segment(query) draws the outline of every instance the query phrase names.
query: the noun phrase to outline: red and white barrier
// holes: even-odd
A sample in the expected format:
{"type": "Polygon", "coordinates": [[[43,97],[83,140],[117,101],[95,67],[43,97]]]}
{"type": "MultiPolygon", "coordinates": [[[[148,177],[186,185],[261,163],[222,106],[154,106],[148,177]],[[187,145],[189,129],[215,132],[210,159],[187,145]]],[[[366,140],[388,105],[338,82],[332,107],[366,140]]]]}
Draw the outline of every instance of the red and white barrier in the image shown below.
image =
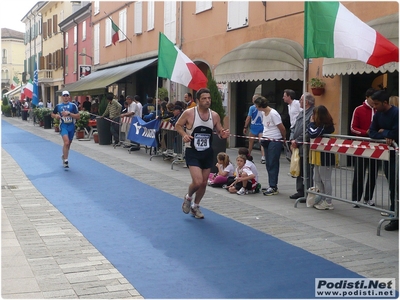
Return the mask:
{"type": "Polygon", "coordinates": [[[389,146],[385,144],[363,141],[354,140],[350,140],[335,138],[329,138],[319,137],[311,140],[310,145],[310,149],[319,151],[335,153],[340,153],[350,155],[389,161],[389,146]]]}

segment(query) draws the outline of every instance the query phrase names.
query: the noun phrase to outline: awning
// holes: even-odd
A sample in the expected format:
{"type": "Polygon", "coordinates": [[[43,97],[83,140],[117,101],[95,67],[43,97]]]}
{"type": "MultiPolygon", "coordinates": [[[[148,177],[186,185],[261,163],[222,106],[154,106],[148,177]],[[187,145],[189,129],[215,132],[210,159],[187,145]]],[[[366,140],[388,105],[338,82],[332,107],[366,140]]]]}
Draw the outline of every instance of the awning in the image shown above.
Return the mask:
{"type": "MultiPolygon", "coordinates": [[[[361,73],[360,74],[366,73],[368,74],[372,72],[375,73],[382,72],[382,73],[398,71],[399,69],[399,62],[394,62],[388,63],[377,68],[357,60],[334,58],[325,58],[323,62],[323,66],[322,70],[323,76],[346,75],[361,73]]],[[[394,44],[398,46],[399,32],[399,15],[398,13],[390,15],[373,20],[367,23],[371,27],[388,39],[394,44]]]]}
{"type": "Polygon", "coordinates": [[[303,80],[303,47],[295,41],[282,38],[266,38],[243,44],[223,56],[215,70],[215,80],[218,82],[233,82],[246,81],[269,80],[299,80],[303,80]]]}
{"type": "Polygon", "coordinates": [[[64,90],[68,90],[71,96],[86,95],[95,95],[104,94],[105,88],[134,73],[148,66],[157,60],[157,58],[147,60],[102,70],[94,72],[80,80],[76,82],[69,84],[65,85],[63,89],[57,92],[59,95],[64,90]]]}
{"type": "Polygon", "coordinates": [[[14,95],[19,94],[20,96],[21,90],[21,86],[19,86],[14,89],[10,91],[9,91],[2,96],[6,96],[8,100],[10,98],[8,97],[16,96],[14,95]]]}

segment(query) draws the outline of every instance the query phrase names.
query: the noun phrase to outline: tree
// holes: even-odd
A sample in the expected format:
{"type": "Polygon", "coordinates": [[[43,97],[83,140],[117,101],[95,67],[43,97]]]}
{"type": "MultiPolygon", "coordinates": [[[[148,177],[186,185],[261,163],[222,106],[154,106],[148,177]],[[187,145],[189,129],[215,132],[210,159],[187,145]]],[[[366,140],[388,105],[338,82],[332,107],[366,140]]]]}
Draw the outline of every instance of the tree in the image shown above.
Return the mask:
{"type": "Polygon", "coordinates": [[[212,76],[210,70],[208,70],[207,74],[208,84],[207,82],[207,87],[210,91],[210,95],[212,100],[210,108],[216,112],[217,112],[220,117],[222,125],[225,115],[225,111],[222,104],[222,100],[220,92],[218,89],[216,82],[212,76]]]}

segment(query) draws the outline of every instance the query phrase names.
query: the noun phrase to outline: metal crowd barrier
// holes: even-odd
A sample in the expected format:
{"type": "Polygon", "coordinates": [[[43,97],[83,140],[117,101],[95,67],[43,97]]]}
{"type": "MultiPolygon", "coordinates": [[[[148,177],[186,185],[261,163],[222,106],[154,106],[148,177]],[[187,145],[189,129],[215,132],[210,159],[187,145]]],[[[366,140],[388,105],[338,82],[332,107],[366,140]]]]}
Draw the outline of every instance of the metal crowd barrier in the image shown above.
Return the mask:
{"type": "Polygon", "coordinates": [[[115,149],[118,146],[122,146],[125,148],[130,147],[131,142],[128,140],[127,139],[132,119],[132,117],[122,117],[121,119],[120,117],[119,136],[119,143],[115,145],[114,146],[115,149]]]}
{"type": "Polygon", "coordinates": [[[181,135],[176,131],[174,127],[170,122],[166,121],[162,121],[160,125],[159,146],[155,154],[150,157],[150,161],[154,157],[163,157],[164,160],[172,160],[171,169],[173,169],[174,164],[185,163],[184,154],[184,144],[181,135]]]}
{"type": "MultiPolygon", "coordinates": [[[[352,136],[336,135],[323,135],[325,136],[310,140],[310,150],[313,150],[326,153],[334,153],[336,156],[336,164],[333,169],[331,178],[332,182],[332,195],[329,195],[314,191],[307,190],[307,193],[329,198],[339,201],[380,212],[387,217],[380,220],[376,230],[379,237],[382,224],[386,221],[398,220],[399,213],[398,196],[399,181],[398,183],[399,157],[398,146],[390,147],[387,145],[385,140],[376,140],[352,136]],[[363,192],[360,202],[356,202],[352,201],[354,169],[357,163],[358,168],[364,167],[361,164],[366,164],[367,168],[361,181],[357,181],[355,188],[360,188],[363,192]],[[376,177],[375,186],[369,185],[368,187],[371,191],[373,206],[363,202],[367,188],[365,188],[367,179],[373,182],[373,174],[370,174],[371,170],[376,170],[375,179],[376,177]],[[394,195],[394,200],[392,204],[390,196],[392,192],[394,195]],[[388,178],[384,175],[387,171],[388,178]],[[395,208],[390,210],[391,205],[395,208]],[[390,188],[390,182],[393,182],[390,188]]],[[[296,200],[294,207],[297,207],[297,203],[302,202],[303,197],[296,200]]]]}

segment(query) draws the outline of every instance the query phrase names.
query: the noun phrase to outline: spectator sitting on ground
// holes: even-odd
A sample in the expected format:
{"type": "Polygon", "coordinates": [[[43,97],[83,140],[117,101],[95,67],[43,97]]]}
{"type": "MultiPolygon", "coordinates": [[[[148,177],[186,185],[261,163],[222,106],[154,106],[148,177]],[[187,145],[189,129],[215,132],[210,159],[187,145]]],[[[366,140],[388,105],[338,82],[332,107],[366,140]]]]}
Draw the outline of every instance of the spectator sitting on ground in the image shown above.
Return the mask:
{"type": "Polygon", "coordinates": [[[231,163],[228,155],[224,152],[220,152],[217,156],[217,161],[216,166],[218,170],[218,172],[214,173],[210,173],[208,183],[209,186],[216,187],[221,187],[228,182],[228,177],[233,176],[234,174],[234,167],[232,163],[231,163]]]}
{"type": "Polygon", "coordinates": [[[257,186],[255,190],[255,193],[259,193],[261,189],[261,184],[259,183],[258,174],[258,170],[248,149],[249,148],[242,147],[238,149],[238,155],[243,155],[245,156],[247,160],[245,165],[250,168],[253,173],[254,175],[255,173],[255,179],[257,183],[257,186]]]}
{"type": "Polygon", "coordinates": [[[244,195],[255,190],[257,183],[255,179],[255,175],[250,168],[245,165],[247,160],[245,155],[238,155],[236,162],[237,167],[236,170],[236,175],[235,180],[228,188],[229,193],[236,193],[239,195],[244,195]]]}

